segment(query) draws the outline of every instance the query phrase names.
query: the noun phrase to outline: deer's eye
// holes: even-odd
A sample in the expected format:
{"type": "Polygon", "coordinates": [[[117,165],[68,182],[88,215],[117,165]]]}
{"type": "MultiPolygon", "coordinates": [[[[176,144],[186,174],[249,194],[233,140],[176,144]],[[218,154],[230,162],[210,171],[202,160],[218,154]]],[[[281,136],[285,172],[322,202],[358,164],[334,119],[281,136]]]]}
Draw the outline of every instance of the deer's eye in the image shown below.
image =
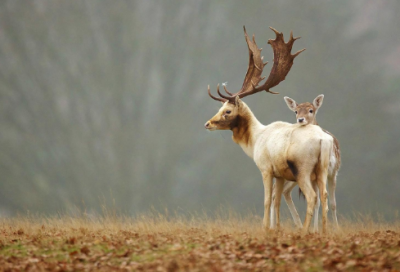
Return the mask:
{"type": "Polygon", "coordinates": [[[230,114],[231,112],[232,111],[228,110],[227,109],[226,114],[230,114]]]}
{"type": "Polygon", "coordinates": [[[311,109],[308,111],[311,113],[313,113],[313,110],[311,109]]]}
{"type": "Polygon", "coordinates": [[[297,111],[295,111],[295,114],[297,114],[297,111]]]}

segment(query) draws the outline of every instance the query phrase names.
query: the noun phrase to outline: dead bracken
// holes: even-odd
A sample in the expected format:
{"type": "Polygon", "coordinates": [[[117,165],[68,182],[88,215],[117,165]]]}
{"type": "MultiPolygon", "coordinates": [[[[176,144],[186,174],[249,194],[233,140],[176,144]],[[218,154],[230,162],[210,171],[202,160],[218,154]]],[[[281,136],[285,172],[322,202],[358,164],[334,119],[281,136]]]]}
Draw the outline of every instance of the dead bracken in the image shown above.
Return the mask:
{"type": "Polygon", "coordinates": [[[263,232],[258,218],[253,216],[245,219],[233,218],[213,220],[205,218],[189,219],[177,218],[173,219],[142,217],[138,219],[117,218],[92,220],[70,218],[45,220],[28,218],[10,219],[3,219],[0,228],[0,271],[44,270],[65,271],[87,270],[108,271],[249,271],[297,271],[320,270],[389,271],[400,270],[400,228],[399,223],[383,224],[364,219],[359,224],[342,219],[341,229],[336,231],[330,230],[327,235],[315,234],[302,235],[294,230],[290,219],[284,222],[280,231],[263,232]],[[82,229],[86,231],[76,231],[82,229]]]}

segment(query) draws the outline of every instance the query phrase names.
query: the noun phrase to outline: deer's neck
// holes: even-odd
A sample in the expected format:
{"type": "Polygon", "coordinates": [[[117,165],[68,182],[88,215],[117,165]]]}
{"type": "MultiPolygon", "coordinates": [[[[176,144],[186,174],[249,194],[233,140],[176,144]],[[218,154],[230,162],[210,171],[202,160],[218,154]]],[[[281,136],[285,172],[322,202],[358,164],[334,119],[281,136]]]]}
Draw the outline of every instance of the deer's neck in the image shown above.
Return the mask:
{"type": "Polygon", "coordinates": [[[232,129],[233,134],[232,138],[234,142],[240,145],[245,153],[250,157],[253,158],[254,149],[254,145],[258,136],[264,127],[257,119],[251,111],[247,106],[248,105],[243,104],[240,113],[237,117],[235,124],[232,129]]]}

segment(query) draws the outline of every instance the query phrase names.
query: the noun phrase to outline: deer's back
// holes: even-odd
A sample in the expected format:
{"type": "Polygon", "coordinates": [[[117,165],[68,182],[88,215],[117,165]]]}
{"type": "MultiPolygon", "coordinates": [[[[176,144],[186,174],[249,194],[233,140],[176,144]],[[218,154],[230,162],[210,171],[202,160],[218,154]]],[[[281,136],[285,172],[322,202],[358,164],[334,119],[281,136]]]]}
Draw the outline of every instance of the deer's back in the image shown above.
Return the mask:
{"type": "Polygon", "coordinates": [[[326,140],[333,141],[331,136],[323,132],[319,126],[310,125],[305,127],[297,124],[291,124],[283,122],[275,122],[265,127],[257,142],[255,148],[255,154],[254,159],[260,170],[272,170],[275,176],[294,181],[296,178],[291,168],[295,165],[298,167],[304,167],[312,171],[319,158],[321,140],[326,140]]]}

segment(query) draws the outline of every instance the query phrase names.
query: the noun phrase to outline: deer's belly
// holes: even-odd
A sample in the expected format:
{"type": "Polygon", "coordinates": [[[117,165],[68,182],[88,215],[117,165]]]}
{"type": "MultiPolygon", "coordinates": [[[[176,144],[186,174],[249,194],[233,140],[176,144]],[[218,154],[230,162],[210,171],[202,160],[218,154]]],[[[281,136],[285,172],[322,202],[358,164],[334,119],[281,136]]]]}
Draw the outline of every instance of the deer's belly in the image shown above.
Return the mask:
{"type": "MultiPolygon", "coordinates": [[[[298,174],[299,169],[295,168],[297,167],[289,161],[285,167],[274,168],[274,176],[277,178],[282,178],[289,181],[297,182],[298,174]]],[[[314,170],[310,175],[310,180],[312,181],[316,181],[316,174],[314,170]]]]}
{"type": "Polygon", "coordinates": [[[274,171],[274,176],[277,178],[282,178],[289,181],[293,181],[296,182],[296,178],[290,168],[285,168],[287,169],[281,169],[281,171],[274,171]]]}
{"type": "Polygon", "coordinates": [[[295,164],[290,161],[281,159],[282,160],[277,160],[273,167],[273,173],[276,178],[282,178],[286,180],[292,181],[296,181],[297,173],[298,175],[298,170],[295,165],[295,164]]]}

